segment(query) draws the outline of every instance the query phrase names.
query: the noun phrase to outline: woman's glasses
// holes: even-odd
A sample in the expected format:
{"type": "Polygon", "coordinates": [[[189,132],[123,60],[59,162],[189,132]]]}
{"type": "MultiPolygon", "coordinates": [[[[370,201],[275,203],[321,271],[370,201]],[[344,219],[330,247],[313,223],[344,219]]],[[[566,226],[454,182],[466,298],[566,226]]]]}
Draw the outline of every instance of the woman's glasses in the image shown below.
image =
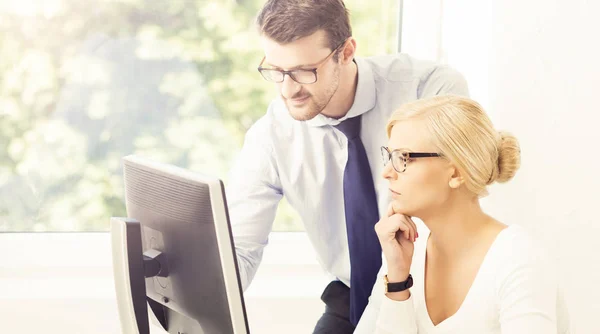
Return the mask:
{"type": "Polygon", "coordinates": [[[382,145],[381,150],[384,166],[386,166],[391,160],[394,170],[399,173],[403,173],[406,170],[408,162],[412,159],[420,158],[433,157],[442,157],[442,155],[438,153],[434,153],[412,152],[405,150],[395,150],[391,151],[386,147],[382,145]]]}

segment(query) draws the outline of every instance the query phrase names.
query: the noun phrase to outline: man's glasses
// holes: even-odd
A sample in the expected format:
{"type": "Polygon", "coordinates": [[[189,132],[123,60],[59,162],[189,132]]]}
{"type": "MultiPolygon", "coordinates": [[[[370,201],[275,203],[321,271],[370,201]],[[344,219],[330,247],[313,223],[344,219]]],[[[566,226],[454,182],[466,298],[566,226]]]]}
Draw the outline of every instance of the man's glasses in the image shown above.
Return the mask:
{"type": "Polygon", "coordinates": [[[412,152],[404,150],[394,150],[390,152],[388,148],[382,145],[381,150],[384,166],[386,166],[391,160],[394,170],[399,173],[403,173],[406,170],[408,162],[412,159],[420,158],[433,157],[442,157],[442,155],[438,153],[434,153],[412,152]]]}
{"type": "Polygon", "coordinates": [[[287,71],[278,69],[261,67],[267,57],[264,57],[259,65],[258,70],[265,80],[276,83],[280,83],[284,81],[286,75],[296,82],[302,84],[314,84],[317,80],[317,70],[324,64],[346,43],[347,39],[337,47],[325,58],[313,66],[315,68],[307,69],[296,69],[287,71]]]}

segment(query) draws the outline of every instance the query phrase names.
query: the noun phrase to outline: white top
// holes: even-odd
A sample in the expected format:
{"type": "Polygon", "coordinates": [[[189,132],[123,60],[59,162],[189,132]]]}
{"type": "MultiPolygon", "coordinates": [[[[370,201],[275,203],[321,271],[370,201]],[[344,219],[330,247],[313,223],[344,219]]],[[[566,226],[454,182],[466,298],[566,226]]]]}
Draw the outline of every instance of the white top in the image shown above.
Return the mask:
{"type": "MultiPolygon", "coordinates": [[[[410,299],[400,302],[394,301],[385,296],[382,286],[375,290],[371,300],[372,309],[376,303],[380,308],[376,324],[376,334],[433,333],[437,334],[446,333],[478,334],[485,333],[564,333],[568,332],[568,317],[557,288],[557,275],[543,252],[536,245],[523,227],[512,225],[499,233],[489,250],[461,306],[457,312],[436,326],[432,323],[427,310],[424,292],[424,276],[427,234],[416,244],[411,271],[414,281],[410,299]]],[[[369,312],[371,317],[377,312],[369,312]]]]}
{"type": "Polygon", "coordinates": [[[333,126],[348,118],[363,114],[361,138],[366,150],[374,180],[380,212],[385,213],[389,200],[388,182],[381,177],[382,163],[379,147],[387,144],[385,126],[390,114],[402,104],[420,98],[448,93],[467,95],[466,82],[458,72],[446,66],[439,66],[429,62],[418,61],[404,54],[370,58],[357,58],[358,80],[355,100],[346,117],[336,120],[320,115],[309,121],[304,122],[293,120],[281,99],[274,100],[270,105],[266,115],[257,121],[246,134],[245,143],[227,182],[227,197],[241,278],[244,289],[248,286],[258,267],[271,230],[278,203],[283,196],[300,215],[309,238],[317,253],[319,262],[332,277],[336,277],[349,286],[350,282],[350,265],[345,220],[343,194],[343,175],[347,159],[347,138],[333,126]]]}

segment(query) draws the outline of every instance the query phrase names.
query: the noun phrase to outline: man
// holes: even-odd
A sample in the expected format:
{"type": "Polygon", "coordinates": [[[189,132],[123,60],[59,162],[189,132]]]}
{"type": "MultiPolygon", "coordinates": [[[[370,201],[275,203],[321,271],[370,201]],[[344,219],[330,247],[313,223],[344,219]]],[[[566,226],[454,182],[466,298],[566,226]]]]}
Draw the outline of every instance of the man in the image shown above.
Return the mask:
{"type": "MultiPolygon", "coordinates": [[[[325,312],[316,325],[314,333],[352,333],[363,313],[374,285],[381,265],[381,251],[374,229],[381,213],[385,213],[389,202],[389,189],[380,174],[382,170],[380,147],[386,144],[385,127],[389,115],[402,104],[419,98],[448,93],[467,95],[467,86],[461,75],[450,68],[416,60],[401,54],[364,59],[354,57],[357,44],[352,37],[348,14],[342,0],[268,0],[259,14],[257,21],[265,56],[259,66],[260,73],[267,80],[276,84],[280,94],[270,105],[265,116],[258,120],[247,133],[243,149],[231,173],[227,193],[242,282],[245,290],[255,274],[270,232],[278,203],[283,195],[301,216],[306,230],[324,268],[335,278],[325,289],[321,298],[326,306],[325,312]]],[[[369,317],[361,322],[361,328],[373,328],[374,317],[369,317]]]]}

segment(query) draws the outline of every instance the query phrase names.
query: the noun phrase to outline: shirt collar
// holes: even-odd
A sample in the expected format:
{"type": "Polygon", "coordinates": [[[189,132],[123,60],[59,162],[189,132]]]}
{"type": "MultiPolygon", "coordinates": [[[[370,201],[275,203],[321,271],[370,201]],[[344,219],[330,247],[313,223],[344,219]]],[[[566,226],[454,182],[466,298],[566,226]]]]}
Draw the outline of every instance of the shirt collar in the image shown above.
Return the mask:
{"type": "Polygon", "coordinates": [[[376,103],[376,89],[374,77],[372,69],[363,58],[355,58],[355,62],[357,66],[358,80],[353,104],[345,116],[339,119],[334,119],[320,114],[310,120],[306,121],[307,125],[317,127],[327,125],[335,126],[346,119],[358,116],[372,109],[376,103]]]}

